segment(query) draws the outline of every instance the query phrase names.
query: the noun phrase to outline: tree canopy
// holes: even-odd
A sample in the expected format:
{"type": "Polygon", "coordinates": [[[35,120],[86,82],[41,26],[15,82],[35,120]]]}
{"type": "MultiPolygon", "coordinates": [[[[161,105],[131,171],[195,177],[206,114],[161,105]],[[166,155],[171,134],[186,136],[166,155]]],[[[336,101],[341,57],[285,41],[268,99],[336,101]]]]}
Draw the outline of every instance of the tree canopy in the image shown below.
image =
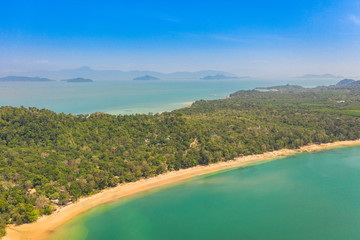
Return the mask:
{"type": "Polygon", "coordinates": [[[285,87],[281,90],[264,92],[253,90],[235,92],[229,99],[206,101],[197,101],[190,107],[160,114],[112,115],[101,113],[86,115],[58,114],[46,109],[7,107],[0,107],[0,236],[5,234],[5,225],[9,223],[21,224],[35,221],[41,215],[50,214],[60,206],[76,201],[79,197],[93,194],[107,187],[113,187],[120,183],[129,182],[158,175],[170,171],[229,160],[238,156],[256,154],[286,148],[297,148],[309,144],[317,144],[345,140],[360,139],[360,91],[355,89],[335,89],[323,88],[309,89],[285,87]]]}

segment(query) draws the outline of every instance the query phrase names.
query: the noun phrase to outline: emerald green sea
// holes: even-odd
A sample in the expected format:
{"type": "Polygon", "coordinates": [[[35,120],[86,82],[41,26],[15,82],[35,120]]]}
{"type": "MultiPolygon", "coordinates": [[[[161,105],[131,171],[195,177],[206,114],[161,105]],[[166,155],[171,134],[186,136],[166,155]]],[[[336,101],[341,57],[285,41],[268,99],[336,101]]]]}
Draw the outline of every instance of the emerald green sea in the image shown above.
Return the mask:
{"type": "Polygon", "coordinates": [[[150,240],[235,239],[264,239],[285,240],[360,239],[360,147],[347,147],[309,153],[304,153],[264,163],[216,173],[195,178],[182,183],[151,191],[108,204],[97,207],[77,217],[51,234],[50,240],[61,239],[73,240],[88,239],[150,240]]]}

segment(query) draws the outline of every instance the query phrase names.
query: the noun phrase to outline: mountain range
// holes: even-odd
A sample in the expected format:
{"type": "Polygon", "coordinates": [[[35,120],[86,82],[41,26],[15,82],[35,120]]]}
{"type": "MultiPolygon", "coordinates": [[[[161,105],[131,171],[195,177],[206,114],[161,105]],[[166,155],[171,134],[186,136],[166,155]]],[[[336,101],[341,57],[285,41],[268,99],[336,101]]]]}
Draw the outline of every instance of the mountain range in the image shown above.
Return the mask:
{"type": "MultiPolygon", "coordinates": [[[[185,72],[163,73],[152,71],[142,71],[136,70],[132,71],[110,70],[96,70],[86,66],[74,69],[67,69],[51,71],[47,70],[26,72],[20,73],[16,73],[16,75],[20,74],[25,76],[34,77],[39,77],[58,80],[67,79],[71,79],[79,77],[91,79],[98,81],[105,81],[130,80],[147,75],[164,80],[190,80],[199,79],[207,76],[216,75],[225,75],[231,77],[236,77],[234,74],[222,71],[207,70],[203,71],[189,72],[185,72]]],[[[14,75],[15,73],[11,73],[0,73],[0,75],[5,76],[14,75]]]]}

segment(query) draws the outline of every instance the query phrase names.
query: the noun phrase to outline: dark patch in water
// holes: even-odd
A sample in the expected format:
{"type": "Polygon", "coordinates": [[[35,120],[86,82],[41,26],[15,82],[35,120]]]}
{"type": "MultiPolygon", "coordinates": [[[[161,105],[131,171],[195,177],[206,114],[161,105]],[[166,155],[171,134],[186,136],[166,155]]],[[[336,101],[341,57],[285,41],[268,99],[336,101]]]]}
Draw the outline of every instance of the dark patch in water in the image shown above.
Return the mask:
{"type": "Polygon", "coordinates": [[[321,154],[319,155],[324,154],[328,154],[337,155],[341,155],[341,153],[335,149],[329,149],[325,151],[316,151],[311,153],[315,155],[321,154]]]}
{"type": "Polygon", "coordinates": [[[257,168],[254,166],[246,166],[242,167],[239,167],[238,170],[246,170],[250,169],[254,170],[257,168]]]}

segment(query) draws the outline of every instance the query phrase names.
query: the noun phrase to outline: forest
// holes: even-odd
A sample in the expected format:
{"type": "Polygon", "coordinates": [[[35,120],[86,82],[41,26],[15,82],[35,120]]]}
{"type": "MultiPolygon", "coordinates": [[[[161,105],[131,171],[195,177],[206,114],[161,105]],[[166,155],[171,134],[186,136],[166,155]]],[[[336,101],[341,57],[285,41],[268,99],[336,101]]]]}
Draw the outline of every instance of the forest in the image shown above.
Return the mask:
{"type": "Polygon", "coordinates": [[[284,86],[264,91],[256,90],[238,91],[226,99],[209,101],[201,100],[197,101],[190,107],[159,114],[112,115],[101,113],[95,113],[88,115],[78,115],[58,113],[45,109],[18,107],[0,107],[0,236],[5,235],[6,224],[21,224],[36,221],[39,216],[50,214],[62,206],[75,202],[80,198],[123,183],[151,177],[170,171],[229,160],[239,156],[261,153],[286,148],[298,148],[305,145],[360,139],[360,89],[329,88],[323,87],[311,89],[291,86],[284,86]]]}

